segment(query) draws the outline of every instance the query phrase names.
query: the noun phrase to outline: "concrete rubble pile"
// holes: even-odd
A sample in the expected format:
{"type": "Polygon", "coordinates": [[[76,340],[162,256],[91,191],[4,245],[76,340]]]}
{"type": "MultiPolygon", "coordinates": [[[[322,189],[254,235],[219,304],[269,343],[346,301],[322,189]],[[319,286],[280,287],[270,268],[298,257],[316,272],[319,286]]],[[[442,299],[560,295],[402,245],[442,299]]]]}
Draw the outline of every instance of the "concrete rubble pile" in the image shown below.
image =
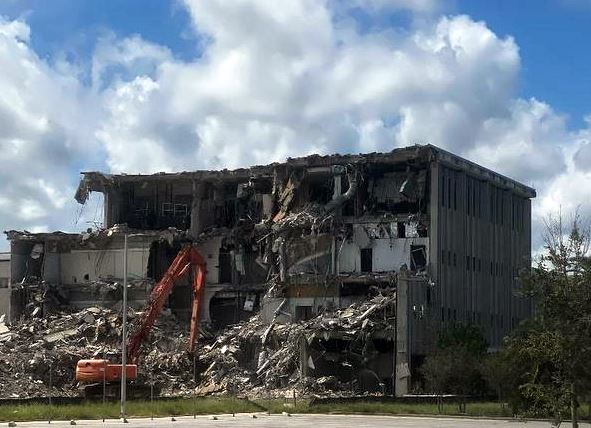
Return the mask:
{"type": "MultiPolygon", "coordinates": [[[[77,312],[64,312],[47,315],[42,318],[36,317],[24,318],[9,326],[0,319],[0,398],[20,398],[56,396],[77,396],[81,394],[74,375],[76,363],[83,358],[100,358],[112,356],[119,358],[121,342],[121,316],[109,308],[91,307],[77,312]]],[[[177,393],[179,389],[187,389],[191,387],[192,373],[192,361],[182,350],[186,348],[186,333],[173,316],[163,315],[152,331],[151,340],[145,344],[140,371],[141,377],[138,381],[153,381],[163,394],[177,393]]],[[[131,322],[138,316],[131,308],[128,315],[131,322]]]]}
{"type": "MultiPolygon", "coordinates": [[[[59,284],[34,279],[26,282],[27,283],[12,284],[13,294],[20,295],[20,299],[24,302],[21,313],[25,316],[32,317],[38,317],[46,313],[51,313],[57,311],[67,311],[71,309],[70,290],[66,287],[59,284]]],[[[89,282],[87,286],[90,292],[89,296],[100,306],[105,306],[120,310],[120,304],[123,289],[120,281],[112,278],[100,278],[95,281],[89,282]]],[[[153,286],[155,281],[149,279],[136,279],[129,281],[128,286],[129,290],[140,290],[147,294],[153,286]]]]}
{"type": "Polygon", "coordinates": [[[296,391],[305,395],[347,395],[359,392],[354,377],[318,374],[320,360],[342,366],[351,374],[363,368],[367,355],[366,339],[377,333],[394,336],[394,320],[396,293],[392,288],[375,289],[373,296],[362,302],[355,303],[344,309],[328,311],[309,320],[282,324],[277,322],[265,323],[258,314],[245,322],[227,329],[213,344],[205,346],[200,353],[199,362],[206,368],[201,376],[201,381],[197,389],[198,394],[233,394],[255,396],[288,395],[296,391]],[[336,337],[345,340],[352,352],[342,352],[342,356],[336,357],[317,344],[336,337]],[[305,367],[302,367],[302,345],[312,348],[305,358],[305,367]]]}
{"type": "Polygon", "coordinates": [[[24,315],[33,317],[40,316],[43,312],[51,310],[66,308],[68,303],[68,295],[64,288],[56,284],[40,281],[36,279],[32,281],[30,280],[26,283],[12,284],[13,294],[20,293],[22,299],[25,303],[22,312],[24,315]]]}

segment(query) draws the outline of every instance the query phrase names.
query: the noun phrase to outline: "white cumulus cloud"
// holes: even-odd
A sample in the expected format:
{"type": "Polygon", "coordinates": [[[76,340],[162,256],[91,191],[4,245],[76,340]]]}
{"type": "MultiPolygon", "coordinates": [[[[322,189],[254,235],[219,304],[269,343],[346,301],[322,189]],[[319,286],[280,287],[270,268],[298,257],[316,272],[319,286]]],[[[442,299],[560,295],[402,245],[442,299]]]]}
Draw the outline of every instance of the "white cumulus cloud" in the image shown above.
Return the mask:
{"type": "Polygon", "coordinates": [[[33,229],[48,228],[72,228],[71,220],[74,216],[73,203],[69,203],[76,179],[75,170],[97,154],[92,135],[97,106],[91,95],[74,76],[60,72],[38,57],[29,45],[30,27],[23,21],[9,21],[0,17],[0,184],[0,226],[2,230],[17,228],[33,229]],[[65,194],[71,195],[66,201],[65,194]]]}
{"type": "Polygon", "coordinates": [[[485,24],[466,16],[437,16],[442,4],[434,0],[374,0],[370,1],[288,0],[279,2],[268,0],[185,0],[202,53],[192,60],[179,60],[166,48],[147,42],[139,35],[124,39],[109,36],[98,43],[91,66],[91,82],[84,85],[68,66],[52,67],[39,59],[28,44],[30,29],[23,21],[0,22],[0,159],[12,165],[0,175],[15,190],[0,190],[0,211],[5,228],[37,224],[58,225],[51,213],[72,208],[63,196],[77,176],[77,170],[96,166],[115,172],[144,173],[205,168],[229,168],[281,160],[286,157],[314,153],[388,151],[395,147],[419,143],[433,143],[538,188],[539,197],[535,204],[535,220],[557,207],[583,203],[591,184],[591,146],[588,129],[568,130],[564,117],[542,100],[517,97],[520,66],[519,45],[510,37],[500,37],[485,24]],[[421,18],[404,29],[382,26],[363,28],[355,19],[360,9],[371,17],[403,9],[421,18]],[[575,179],[579,188],[564,188],[575,179]]]}

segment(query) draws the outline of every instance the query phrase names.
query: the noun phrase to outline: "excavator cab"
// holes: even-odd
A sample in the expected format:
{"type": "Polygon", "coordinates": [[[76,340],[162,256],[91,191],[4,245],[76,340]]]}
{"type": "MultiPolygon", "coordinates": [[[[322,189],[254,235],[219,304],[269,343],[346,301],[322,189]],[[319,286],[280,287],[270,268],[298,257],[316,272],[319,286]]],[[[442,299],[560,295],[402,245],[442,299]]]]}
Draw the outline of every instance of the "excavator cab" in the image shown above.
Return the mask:
{"type": "MultiPolygon", "coordinates": [[[[114,364],[105,359],[86,359],[78,361],[76,368],[76,380],[83,382],[95,382],[99,380],[107,382],[111,382],[120,380],[122,375],[122,364],[114,364]],[[97,374],[99,375],[100,379],[97,379],[97,374]]],[[[126,378],[131,381],[135,380],[137,377],[137,364],[126,364],[126,378]]]]}

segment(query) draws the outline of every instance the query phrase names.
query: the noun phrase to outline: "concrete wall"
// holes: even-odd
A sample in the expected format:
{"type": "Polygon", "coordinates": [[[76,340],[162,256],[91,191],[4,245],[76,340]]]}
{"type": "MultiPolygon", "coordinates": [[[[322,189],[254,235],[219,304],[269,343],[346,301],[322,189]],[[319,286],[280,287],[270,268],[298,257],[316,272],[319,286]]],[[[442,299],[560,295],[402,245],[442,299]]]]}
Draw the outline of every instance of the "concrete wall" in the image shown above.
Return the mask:
{"type": "MultiPolygon", "coordinates": [[[[63,284],[74,284],[94,281],[100,278],[123,278],[124,274],[124,249],[89,250],[74,250],[59,255],[60,271],[60,282],[63,284]]],[[[128,279],[146,278],[149,255],[149,246],[136,248],[132,247],[128,248],[128,279]]]]}
{"type": "Polygon", "coordinates": [[[213,237],[198,244],[197,248],[207,263],[207,271],[206,280],[207,284],[219,284],[219,258],[221,242],[223,238],[221,237],[213,237]]]}
{"type": "MultiPolygon", "coordinates": [[[[109,242],[101,244],[101,248],[91,248],[91,244],[83,248],[77,248],[60,251],[56,245],[46,243],[41,265],[40,273],[45,281],[52,284],[60,284],[68,297],[72,307],[80,308],[100,304],[112,306],[121,296],[106,289],[103,294],[94,282],[101,280],[115,280],[121,284],[124,274],[124,245],[123,236],[112,237],[109,242]]],[[[153,238],[145,236],[133,236],[128,238],[128,277],[130,281],[148,278],[148,271],[153,238]]],[[[16,277],[22,278],[30,261],[30,255],[33,242],[13,242],[12,246],[14,263],[11,268],[7,262],[0,261],[0,279],[5,270],[7,276],[16,273],[16,277]]],[[[198,249],[206,260],[208,273],[206,278],[207,284],[217,284],[219,280],[219,253],[222,237],[215,237],[200,244],[198,249]]],[[[186,277],[176,283],[170,299],[171,306],[180,306],[183,312],[189,311],[191,304],[191,290],[186,277]]],[[[135,284],[130,290],[128,298],[131,305],[137,308],[143,307],[149,291],[150,282],[135,284]]],[[[8,310],[9,305],[8,290],[0,288],[0,315],[8,310]]],[[[164,269],[168,269],[168,260],[162,261],[164,269]]],[[[207,321],[209,312],[207,309],[203,318],[207,321]]]]}
{"type": "Polygon", "coordinates": [[[0,287],[3,287],[8,285],[7,283],[10,277],[10,260],[9,255],[6,255],[2,253],[0,255],[0,287]],[[1,281],[4,280],[6,281],[1,281]]]}
{"type": "Polygon", "coordinates": [[[10,274],[11,282],[17,283],[21,281],[25,275],[27,262],[30,258],[30,253],[34,243],[28,242],[11,242],[11,251],[10,274]]]}
{"type": "Polygon", "coordinates": [[[492,348],[500,346],[503,337],[532,313],[532,302],[516,295],[519,286],[517,276],[519,268],[530,266],[531,242],[531,204],[530,199],[498,183],[487,180],[474,174],[438,163],[433,165],[431,185],[431,242],[430,257],[432,265],[432,276],[435,282],[434,297],[431,307],[432,317],[445,329],[457,323],[472,323],[480,327],[492,348]]]}
{"type": "Polygon", "coordinates": [[[425,245],[428,259],[429,249],[429,238],[415,238],[385,238],[369,239],[366,244],[356,242],[352,240],[344,243],[341,249],[338,261],[339,273],[361,272],[361,248],[372,248],[372,272],[379,272],[398,271],[403,264],[410,268],[410,251],[412,245],[425,245]]]}
{"type": "Polygon", "coordinates": [[[7,288],[0,288],[0,316],[4,315],[7,320],[9,319],[10,311],[10,290],[7,288]]]}
{"type": "Polygon", "coordinates": [[[9,317],[10,301],[10,293],[8,288],[10,280],[10,261],[9,254],[0,253],[0,316],[5,315],[7,319],[9,317]]]}

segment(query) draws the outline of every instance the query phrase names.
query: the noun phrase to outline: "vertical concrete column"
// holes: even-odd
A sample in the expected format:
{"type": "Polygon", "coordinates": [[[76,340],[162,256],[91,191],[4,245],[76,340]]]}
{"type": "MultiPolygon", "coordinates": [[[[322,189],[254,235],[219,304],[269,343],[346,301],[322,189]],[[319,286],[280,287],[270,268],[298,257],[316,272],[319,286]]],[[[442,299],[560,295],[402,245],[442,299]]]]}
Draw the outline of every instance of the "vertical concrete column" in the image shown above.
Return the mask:
{"type": "Polygon", "coordinates": [[[209,284],[205,288],[203,296],[201,319],[200,321],[206,323],[212,323],[210,308],[211,301],[215,296],[217,292],[224,288],[220,286],[213,286],[209,284]]]}
{"type": "MultiPolygon", "coordinates": [[[[338,166],[336,167],[333,166],[332,173],[333,171],[334,188],[333,193],[332,200],[334,200],[341,196],[342,192],[342,174],[337,174],[338,170],[337,168],[343,168],[338,166]]],[[[335,236],[333,239],[331,246],[332,261],[331,272],[333,275],[339,273],[338,264],[337,239],[335,236]]],[[[340,213],[340,209],[337,211],[340,213]]]]}
{"type": "Polygon", "coordinates": [[[442,303],[441,290],[438,265],[440,260],[441,246],[440,235],[441,237],[440,226],[440,217],[439,219],[441,201],[439,192],[440,186],[440,166],[438,162],[432,162],[430,172],[429,218],[429,229],[428,233],[429,241],[429,270],[431,277],[438,286],[438,290],[434,307],[438,308],[442,303]]]}
{"type": "Polygon", "coordinates": [[[306,339],[303,335],[300,339],[300,374],[302,380],[308,376],[308,344],[306,339]]]}
{"type": "Polygon", "coordinates": [[[331,244],[331,273],[334,275],[339,273],[338,270],[338,261],[337,242],[337,238],[333,236],[331,244]]]}
{"type": "Polygon", "coordinates": [[[287,269],[287,252],[285,238],[280,238],[278,251],[280,280],[283,284],[288,280],[287,269]]]}
{"type": "Polygon", "coordinates": [[[395,360],[395,395],[398,397],[408,394],[410,382],[410,352],[411,354],[410,344],[411,340],[409,332],[409,284],[408,273],[406,269],[401,269],[398,276],[396,308],[396,337],[395,360]]]}
{"type": "Polygon", "coordinates": [[[103,227],[108,228],[112,226],[113,219],[112,216],[112,210],[110,209],[110,205],[112,201],[112,197],[111,192],[108,190],[103,193],[103,227]]]}
{"type": "Polygon", "coordinates": [[[119,222],[120,213],[120,203],[121,199],[119,194],[116,190],[109,186],[103,194],[104,199],[103,204],[104,220],[103,218],[104,227],[108,228],[119,222]]]}
{"type": "Polygon", "coordinates": [[[205,183],[197,180],[193,180],[192,185],[192,194],[193,198],[191,208],[191,218],[190,233],[196,239],[203,230],[203,226],[200,215],[203,196],[205,191],[205,183]]]}
{"type": "Polygon", "coordinates": [[[339,197],[342,193],[342,179],[340,174],[335,174],[333,178],[334,180],[334,188],[332,200],[333,198],[333,200],[339,197]]]}

